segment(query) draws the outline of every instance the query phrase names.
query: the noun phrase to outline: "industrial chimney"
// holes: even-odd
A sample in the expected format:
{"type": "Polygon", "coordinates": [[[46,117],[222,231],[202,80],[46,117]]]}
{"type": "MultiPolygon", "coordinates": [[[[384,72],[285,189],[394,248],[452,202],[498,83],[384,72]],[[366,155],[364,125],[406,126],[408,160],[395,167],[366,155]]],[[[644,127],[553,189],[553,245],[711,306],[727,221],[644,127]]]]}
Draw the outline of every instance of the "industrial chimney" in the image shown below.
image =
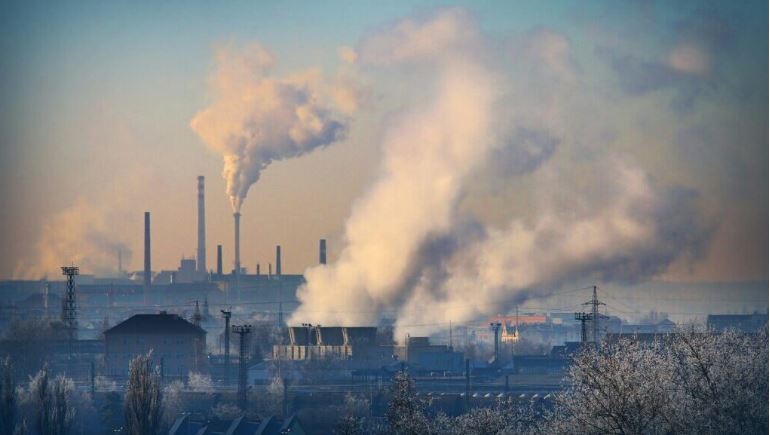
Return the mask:
{"type": "Polygon", "coordinates": [[[234,218],[234,243],[235,249],[234,256],[234,270],[237,277],[240,273],[241,266],[240,259],[240,221],[241,213],[237,212],[233,214],[234,218]]]}
{"type": "Polygon", "coordinates": [[[276,249],[276,276],[280,278],[281,274],[282,261],[281,256],[281,246],[277,244],[276,249]]]}
{"type": "Polygon", "coordinates": [[[320,239],[319,246],[319,264],[323,265],[327,264],[326,251],[326,239],[320,239]]]}
{"type": "Polygon", "coordinates": [[[150,221],[150,212],[145,212],[144,217],[144,282],[145,290],[149,289],[151,282],[151,244],[150,221]]]}
{"type": "Polygon", "coordinates": [[[197,262],[197,270],[199,274],[206,274],[207,270],[206,265],[205,217],[204,179],[204,176],[198,176],[198,229],[197,262]]]}
{"type": "Polygon", "coordinates": [[[218,243],[217,248],[217,275],[221,277],[223,273],[222,249],[222,245],[218,243]]]}

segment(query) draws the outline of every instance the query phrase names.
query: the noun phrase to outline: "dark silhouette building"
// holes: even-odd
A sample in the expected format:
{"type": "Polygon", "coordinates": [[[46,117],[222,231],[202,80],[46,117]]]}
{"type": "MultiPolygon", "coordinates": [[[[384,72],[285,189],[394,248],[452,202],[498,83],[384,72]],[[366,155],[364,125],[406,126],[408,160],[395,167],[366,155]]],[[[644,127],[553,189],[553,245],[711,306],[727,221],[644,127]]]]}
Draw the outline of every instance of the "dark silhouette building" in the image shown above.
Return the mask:
{"type": "Polygon", "coordinates": [[[205,371],[206,353],[206,331],[178,315],[161,312],[157,314],[137,314],[105,331],[105,364],[107,375],[118,378],[127,377],[129,361],[137,356],[152,351],[153,364],[161,370],[164,377],[186,377],[190,371],[197,372],[205,371]]]}

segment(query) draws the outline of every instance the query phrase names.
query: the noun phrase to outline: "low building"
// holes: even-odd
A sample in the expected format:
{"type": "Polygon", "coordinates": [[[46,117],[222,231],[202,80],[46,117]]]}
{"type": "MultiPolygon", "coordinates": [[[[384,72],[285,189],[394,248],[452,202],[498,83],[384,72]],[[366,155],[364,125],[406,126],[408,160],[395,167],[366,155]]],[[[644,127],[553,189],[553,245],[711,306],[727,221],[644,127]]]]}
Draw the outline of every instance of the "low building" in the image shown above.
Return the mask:
{"type": "Polygon", "coordinates": [[[105,369],[108,376],[118,378],[127,378],[129,361],[139,355],[146,354],[151,351],[154,364],[161,369],[163,377],[186,377],[190,371],[204,372],[206,359],[206,331],[177,315],[163,311],[158,314],[137,314],[105,331],[105,369]]]}
{"type": "Polygon", "coordinates": [[[707,318],[707,326],[709,330],[720,332],[728,330],[735,330],[739,332],[753,333],[757,332],[761,329],[766,328],[768,324],[768,314],[750,314],[748,315],[709,315],[707,318]]]}
{"type": "Polygon", "coordinates": [[[405,362],[412,368],[417,371],[424,372],[442,372],[459,373],[463,371],[464,367],[464,355],[462,352],[454,351],[453,347],[445,345],[437,345],[431,344],[428,337],[409,337],[407,341],[407,346],[400,346],[396,347],[396,354],[399,360],[405,362]]]}
{"type": "Polygon", "coordinates": [[[284,340],[286,344],[273,346],[273,359],[280,360],[317,360],[326,359],[363,361],[372,360],[377,361],[392,356],[392,348],[377,345],[377,327],[336,327],[302,326],[300,327],[289,327],[284,330],[284,340]]]}

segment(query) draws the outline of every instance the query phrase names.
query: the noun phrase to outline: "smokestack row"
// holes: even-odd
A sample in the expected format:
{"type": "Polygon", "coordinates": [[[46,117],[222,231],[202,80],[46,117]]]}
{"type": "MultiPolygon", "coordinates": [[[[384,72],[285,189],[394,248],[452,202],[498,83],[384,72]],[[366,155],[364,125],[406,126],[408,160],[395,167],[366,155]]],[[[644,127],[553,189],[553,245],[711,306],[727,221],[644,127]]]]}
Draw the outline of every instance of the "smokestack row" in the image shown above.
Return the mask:
{"type": "Polygon", "coordinates": [[[199,274],[205,274],[207,271],[206,265],[205,216],[204,180],[204,176],[198,176],[198,226],[197,261],[197,270],[199,274]]]}

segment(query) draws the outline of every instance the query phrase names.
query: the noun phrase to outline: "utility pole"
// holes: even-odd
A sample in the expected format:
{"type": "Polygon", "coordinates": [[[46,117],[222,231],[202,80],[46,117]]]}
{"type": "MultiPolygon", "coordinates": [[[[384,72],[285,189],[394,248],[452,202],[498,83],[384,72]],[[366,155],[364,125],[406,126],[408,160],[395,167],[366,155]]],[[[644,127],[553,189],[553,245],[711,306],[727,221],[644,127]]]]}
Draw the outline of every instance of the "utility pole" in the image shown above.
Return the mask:
{"type": "Polygon", "coordinates": [[[470,389],[470,359],[466,358],[465,363],[465,379],[466,383],[465,388],[465,411],[467,412],[469,411],[470,389]]]}
{"type": "Polygon", "coordinates": [[[195,299],[195,307],[194,312],[192,318],[192,323],[196,326],[200,327],[202,319],[202,315],[200,311],[199,305],[199,301],[195,299]]]}
{"type": "Polygon", "coordinates": [[[575,319],[581,321],[581,342],[585,343],[589,341],[595,344],[599,344],[598,324],[600,319],[606,318],[608,317],[599,313],[599,305],[606,305],[606,304],[598,300],[597,291],[597,287],[593,285],[592,299],[589,301],[582,304],[591,306],[591,312],[587,313],[583,312],[575,313],[575,319]],[[588,332],[586,326],[587,321],[591,321],[591,329],[590,340],[588,338],[588,332]]]}
{"type": "Polygon", "coordinates": [[[583,305],[591,305],[592,336],[592,340],[594,344],[598,344],[600,340],[598,334],[598,323],[600,318],[607,318],[599,313],[599,305],[605,305],[604,303],[599,301],[597,295],[597,287],[593,286],[592,300],[584,303],[583,305]]]}
{"type": "Polygon", "coordinates": [[[74,266],[65,266],[61,268],[63,275],[67,276],[67,287],[65,296],[62,302],[62,308],[61,319],[65,326],[68,332],[68,338],[70,342],[70,348],[72,344],[71,342],[76,338],[77,327],[76,310],[76,302],[74,276],[79,275],[79,268],[74,266]]]}
{"type": "Polygon", "coordinates": [[[224,373],[224,383],[225,387],[230,386],[230,327],[231,311],[221,310],[221,312],[225,319],[224,342],[225,350],[224,373]]]}
{"type": "Polygon", "coordinates": [[[239,373],[238,396],[239,407],[243,410],[245,410],[248,402],[247,391],[247,372],[246,368],[248,348],[248,336],[251,331],[251,325],[232,325],[232,332],[238,334],[240,339],[239,356],[239,373]]]}
{"type": "Polygon", "coordinates": [[[490,326],[494,333],[494,359],[495,357],[494,364],[497,366],[500,362],[499,348],[500,340],[500,334],[499,334],[502,324],[499,322],[491,322],[490,326]]]}
{"type": "Polygon", "coordinates": [[[591,319],[591,315],[584,312],[575,312],[575,320],[581,321],[581,343],[586,343],[587,341],[586,332],[587,334],[586,327],[586,321],[591,319]]]}

